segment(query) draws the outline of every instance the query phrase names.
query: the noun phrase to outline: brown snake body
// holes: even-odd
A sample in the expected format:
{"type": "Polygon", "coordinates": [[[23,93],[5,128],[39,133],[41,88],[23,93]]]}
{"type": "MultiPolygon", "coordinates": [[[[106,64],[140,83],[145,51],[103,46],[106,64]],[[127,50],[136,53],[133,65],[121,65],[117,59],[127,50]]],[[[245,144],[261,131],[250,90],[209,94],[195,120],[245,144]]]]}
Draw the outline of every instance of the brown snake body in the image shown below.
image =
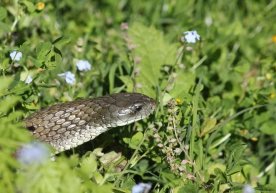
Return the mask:
{"type": "Polygon", "coordinates": [[[41,141],[48,143],[55,148],[57,154],[58,153],[75,147],[93,139],[110,128],[126,125],[149,116],[154,111],[156,104],[154,100],[142,94],[136,93],[119,93],[91,99],[85,99],[54,105],[41,110],[33,114],[25,120],[26,126],[30,130],[31,130],[34,136],[41,141]]]}

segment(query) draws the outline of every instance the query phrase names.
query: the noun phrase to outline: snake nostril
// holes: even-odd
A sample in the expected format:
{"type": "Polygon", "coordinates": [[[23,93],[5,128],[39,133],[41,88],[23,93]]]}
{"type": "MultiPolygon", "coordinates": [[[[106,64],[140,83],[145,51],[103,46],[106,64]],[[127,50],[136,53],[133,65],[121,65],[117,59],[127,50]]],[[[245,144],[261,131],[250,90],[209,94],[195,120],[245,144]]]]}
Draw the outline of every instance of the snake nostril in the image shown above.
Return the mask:
{"type": "Polygon", "coordinates": [[[28,130],[32,132],[34,132],[36,128],[34,126],[30,126],[26,128],[28,129],[28,130]]]}

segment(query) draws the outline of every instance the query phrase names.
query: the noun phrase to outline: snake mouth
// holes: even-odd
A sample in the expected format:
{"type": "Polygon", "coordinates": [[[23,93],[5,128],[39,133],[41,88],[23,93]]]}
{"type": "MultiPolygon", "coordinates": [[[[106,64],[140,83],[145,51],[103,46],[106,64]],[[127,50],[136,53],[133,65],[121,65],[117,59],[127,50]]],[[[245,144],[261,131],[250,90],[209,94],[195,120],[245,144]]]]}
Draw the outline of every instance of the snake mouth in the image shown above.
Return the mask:
{"type": "Polygon", "coordinates": [[[138,102],[135,104],[127,108],[122,110],[121,116],[119,116],[117,117],[117,121],[115,124],[115,125],[120,126],[128,125],[129,124],[143,119],[147,117],[151,114],[153,113],[156,108],[156,102],[152,99],[148,97],[146,98],[148,99],[142,102],[138,102]]]}
{"type": "Polygon", "coordinates": [[[136,121],[141,120],[147,117],[153,113],[155,111],[156,107],[156,102],[152,99],[150,99],[150,102],[147,106],[147,108],[145,108],[144,112],[141,112],[140,115],[139,114],[133,122],[136,121]]]}

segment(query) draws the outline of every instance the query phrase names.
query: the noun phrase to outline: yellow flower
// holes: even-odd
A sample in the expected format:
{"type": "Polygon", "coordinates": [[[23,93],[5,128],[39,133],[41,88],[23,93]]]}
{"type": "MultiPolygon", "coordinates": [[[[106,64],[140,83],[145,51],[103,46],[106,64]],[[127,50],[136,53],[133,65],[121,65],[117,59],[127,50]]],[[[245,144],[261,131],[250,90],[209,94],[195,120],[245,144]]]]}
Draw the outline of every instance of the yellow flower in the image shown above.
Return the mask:
{"type": "Polygon", "coordinates": [[[180,98],[176,98],[176,102],[178,105],[182,104],[182,100],[180,98]]]}
{"type": "Polygon", "coordinates": [[[272,78],[272,74],[270,73],[266,73],[265,77],[266,77],[267,80],[271,80],[272,78]]]}
{"type": "Polygon", "coordinates": [[[45,8],[45,3],[43,2],[38,2],[36,5],[37,10],[41,11],[42,10],[45,8]]]}
{"type": "Polygon", "coordinates": [[[248,135],[248,130],[244,129],[245,130],[240,130],[240,134],[243,136],[248,135]]]}
{"type": "Polygon", "coordinates": [[[258,141],[259,140],[255,137],[253,137],[250,139],[254,142],[258,141]]]}
{"type": "Polygon", "coordinates": [[[274,99],[276,97],[276,93],[274,92],[272,92],[269,97],[271,98],[269,99],[274,99]]]}
{"type": "Polygon", "coordinates": [[[273,35],[272,38],[272,42],[275,43],[276,43],[276,35],[273,35]]]}

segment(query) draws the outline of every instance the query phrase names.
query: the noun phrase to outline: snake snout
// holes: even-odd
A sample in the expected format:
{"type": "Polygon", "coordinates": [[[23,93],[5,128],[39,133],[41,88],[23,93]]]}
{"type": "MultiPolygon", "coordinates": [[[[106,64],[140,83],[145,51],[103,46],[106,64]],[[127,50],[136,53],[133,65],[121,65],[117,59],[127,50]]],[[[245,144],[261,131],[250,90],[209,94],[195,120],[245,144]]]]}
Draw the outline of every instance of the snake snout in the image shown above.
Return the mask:
{"type": "MultiPolygon", "coordinates": [[[[136,93],[126,93],[125,95],[119,103],[117,103],[118,110],[116,114],[118,119],[123,123],[124,122],[128,124],[142,119],[148,116],[155,110],[156,106],[156,102],[151,98],[142,94],[136,93]]],[[[119,124],[122,125],[124,124],[119,124]]]]}

